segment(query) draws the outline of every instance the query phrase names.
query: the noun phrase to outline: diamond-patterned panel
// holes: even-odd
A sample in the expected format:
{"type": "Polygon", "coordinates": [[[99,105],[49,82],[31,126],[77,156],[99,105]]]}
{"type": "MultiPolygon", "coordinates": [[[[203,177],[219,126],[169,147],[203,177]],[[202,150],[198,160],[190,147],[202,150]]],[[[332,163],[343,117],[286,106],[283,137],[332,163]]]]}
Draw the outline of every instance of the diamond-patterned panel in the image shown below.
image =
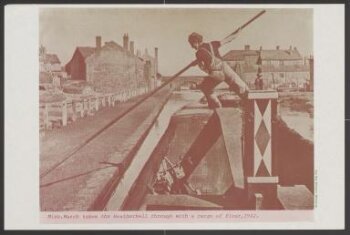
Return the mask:
{"type": "Polygon", "coordinates": [[[261,100],[256,100],[257,106],[258,106],[260,111],[262,115],[263,117],[265,112],[267,105],[268,107],[269,99],[263,99],[261,100]]]}
{"type": "Polygon", "coordinates": [[[258,169],[256,175],[258,177],[270,176],[269,171],[268,171],[264,162],[265,161],[261,161],[258,169]]]}
{"type": "Polygon", "coordinates": [[[270,139],[270,135],[267,129],[264,121],[261,121],[260,125],[257,131],[255,138],[257,145],[260,151],[262,156],[264,155],[267,145],[270,139]]]}

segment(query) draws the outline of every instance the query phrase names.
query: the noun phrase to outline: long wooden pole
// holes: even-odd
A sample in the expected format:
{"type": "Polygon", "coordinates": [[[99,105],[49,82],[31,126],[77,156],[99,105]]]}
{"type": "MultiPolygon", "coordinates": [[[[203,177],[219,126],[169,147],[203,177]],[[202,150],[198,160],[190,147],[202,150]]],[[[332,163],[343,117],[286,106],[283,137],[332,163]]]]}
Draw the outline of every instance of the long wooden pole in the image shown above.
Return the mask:
{"type": "Polygon", "coordinates": [[[263,10],[260,12],[244,24],[241,26],[236,30],[227,36],[226,35],[225,39],[233,35],[238,33],[239,31],[243,29],[258,18],[266,12],[266,10],[263,10]]]}
{"type": "MultiPolygon", "coordinates": [[[[86,140],[76,148],[62,160],[54,165],[49,169],[41,174],[40,173],[40,178],[44,177],[72,156],[82,148],[94,139],[111,126],[121,119],[138,106],[156,93],[160,90],[165,87],[172,82],[177,78],[183,73],[193,66],[197,65],[197,60],[194,60],[174,75],[168,80],[160,86],[135,103],[126,110],[120,115],[112,120],[94,134],[91,137],[86,140]]],[[[251,19],[234,32],[229,35],[230,36],[238,32],[239,30],[244,28],[264,13],[265,13],[265,10],[264,10],[258,14],[251,19]]]]}

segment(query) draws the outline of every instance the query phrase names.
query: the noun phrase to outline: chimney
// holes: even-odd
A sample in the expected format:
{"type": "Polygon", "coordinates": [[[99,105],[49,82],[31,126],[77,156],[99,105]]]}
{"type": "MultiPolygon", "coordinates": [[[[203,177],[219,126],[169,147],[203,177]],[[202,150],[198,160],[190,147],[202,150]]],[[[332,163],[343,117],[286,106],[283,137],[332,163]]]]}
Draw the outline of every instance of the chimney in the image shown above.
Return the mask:
{"type": "Polygon", "coordinates": [[[129,38],[128,34],[124,34],[123,37],[123,48],[127,51],[128,51],[129,39],[129,38]]]}
{"type": "Polygon", "coordinates": [[[130,41],[130,50],[131,54],[135,55],[134,54],[134,41],[130,41]]]}
{"type": "Polygon", "coordinates": [[[262,47],[261,45],[259,50],[262,51],[263,48],[262,47]]]}
{"type": "Polygon", "coordinates": [[[157,77],[158,69],[158,49],[156,46],[154,49],[155,66],[155,77],[157,77]]]}
{"type": "Polygon", "coordinates": [[[101,36],[96,36],[96,50],[100,50],[101,48],[101,36]]]}
{"type": "Polygon", "coordinates": [[[245,45],[244,49],[246,50],[250,50],[250,45],[245,45]]]}
{"type": "Polygon", "coordinates": [[[292,50],[292,46],[290,46],[289,48],[290,52],[292,50]]]}
{"type": "Polygon", "coordinates": [[[280,48],[280,46],[276,46],[276,50],[279,50],[280,48]]]}

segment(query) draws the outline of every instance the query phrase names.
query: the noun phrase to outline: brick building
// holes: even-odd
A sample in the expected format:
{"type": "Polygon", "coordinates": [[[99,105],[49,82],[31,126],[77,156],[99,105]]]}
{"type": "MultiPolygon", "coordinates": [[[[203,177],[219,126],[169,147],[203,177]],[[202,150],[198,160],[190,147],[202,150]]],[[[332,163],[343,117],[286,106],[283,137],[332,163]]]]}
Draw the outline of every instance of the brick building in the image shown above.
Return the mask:
{"type": "Polygon", "coordinates": [[[282,86],[286,87],[303,88],[310,82],[310,69],[308,61],[302,57],[296,47],[285,50],[280,49],[278,45],[275,50],[264,50],[261,46],[259,50],[251,50],[249,45],[246,45],[244,50],[232,50],[223,56],[223,59],[228,62],[231,67],[245,80],[250,87],[254,87],[254,82],[256,78],[258,69],[260,66],[265,88],[277,88],[282,86]]]}
{"type": "Polygon", "coordinates": [[[77,47],[73,55],[71,60],[67,63],[66,68],[67,73],[70,74],[72,80],[84,80],[93,85],[97,91],[112,92],[126,89],[130,89],[142,86],[153,86],[156,75],[157,61],[157,47],[155,50],[155,55],[153,58],[146,50],[143,56],[135,54],[134,42],[129,40],[129,36],[124,33],[123,40],[123,46],[113,41],[106,42],[103,46],[101,36],[96,36],[96,43],[95,47],[77,47]]]}

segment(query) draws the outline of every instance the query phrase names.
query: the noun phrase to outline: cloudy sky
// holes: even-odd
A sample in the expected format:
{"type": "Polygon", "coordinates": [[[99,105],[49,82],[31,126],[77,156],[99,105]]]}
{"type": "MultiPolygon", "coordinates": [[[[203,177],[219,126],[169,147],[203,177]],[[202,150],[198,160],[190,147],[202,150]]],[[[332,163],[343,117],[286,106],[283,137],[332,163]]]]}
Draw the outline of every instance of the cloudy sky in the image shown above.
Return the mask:
{"type": "MultiPolygon", "coordinates": [[[[77,46],[95,46],[95,36],[100,35],[103,42],[112,40],[122,45],[122,35],[128,32],[130,40],[135,41],[135,48],[143,51],[148,48],[149,53],[153,55],[155,46],[159,48],[159,72],[164,75],[171,75],[175,73],[194,59],[194,52],[190,47],[187,41],[188,35],[194,31],[202,34],[205,40],[220,40],[258,13],[261,9],[214,8],[210,9],[182,8],[160,8],[154,9],[132,8],[42,8],[40,12],[40,43],[47,48],[48,53],[57,53],[63,65],[68,62],[77,46]]],[[[274,49],[278,44],[282,50],[290,46],[297,47],[301,54],[307,56],[313,53],[313,25],[311,9],[266,9],[267,12],[242,31],[241,35],[235,40],[220,49],[222,55],[232,49],[241,49],[248,43],[252,49],[257,49],[261,46],[265,49],[274,49]]],[[[186,74],[198,74],[201,72],[196,68],[192,68],[186,74]]]]}

